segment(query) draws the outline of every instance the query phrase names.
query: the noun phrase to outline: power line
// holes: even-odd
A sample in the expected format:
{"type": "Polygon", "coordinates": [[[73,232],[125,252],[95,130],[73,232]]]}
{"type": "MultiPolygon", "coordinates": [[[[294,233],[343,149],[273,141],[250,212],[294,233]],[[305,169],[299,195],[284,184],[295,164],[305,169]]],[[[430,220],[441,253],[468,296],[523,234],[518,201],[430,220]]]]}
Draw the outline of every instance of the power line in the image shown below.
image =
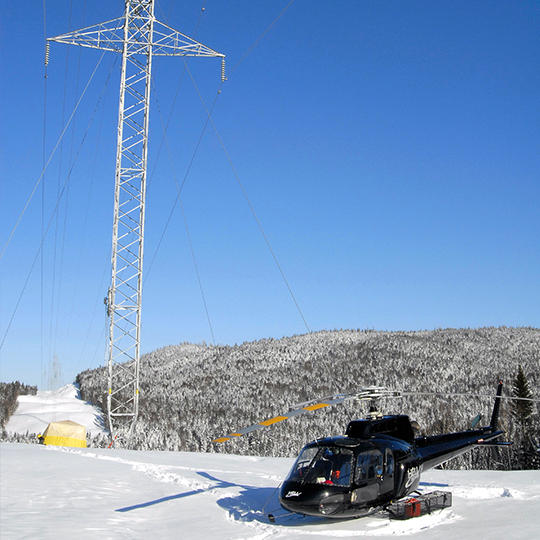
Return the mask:
{"type": "Polygon", "coordinates": [[[295,0],[290,0],[289,4],[284,8],[276,18],[270,25],[260,36],[242,57],[233,67],[227,74],[227,79],[232,72],[236,70],[236,69],[255,48],[263,38],[276,23],[283,15],[292,4],[295,0]]]}
{"type": "Polygon", "coordinates": [[[186,64],[186,68],[191,79],[196,89],[200,99],[206,111],[208,118],[212,125],[221,146],[224,152],[235,177],[261,232],[271,254],[293,301],[309,333],[311,332],[310,328],[303,314],[281,266],[259,219],[245,189],[235,168],[218,131],[200,93],[189,69],[186,64]]]}
{"type": "MultiPolygon", "coordinates": [[[[56,216],[62,197],[71,177],[71,173],[74,167],[81,149],[84,143],[99,104],[98,102],[87,127],[80,144],[74,161],[69,171],[66,179],[58,195],[57,200],[46,229],[43,231],[41,241],[25,282],[22,289],[8,324],[1,343],[0,344],[0,350],[1,350],[9,331],[27,286],[34,267],[39,256],[43,249],[44,242],[54,218],[56,216]]],[[[44,175],[45,171],[53,156],[60,142],[59,139],[44,169],[41,174],[27,203],[17,223],[19,223],[31,199],[44,175]]],[[[60,140],[65,133],[69,124],[83,97],[105,53],[103,53],[98,62],[95,69],[90,78],[86,87],[60,137],[60,140]]],[[[10,240],[13,235],[15,228],[11,233],[10,240]]]]}
{"type": "Polygon", "coordinates": [[[2,258],[6,250],[28,207],[38,187],[41,182],[48,167],[56,151],[62,140],[67,129],[70,124],[98,68],[104,55],[104,52],[98,61],[96,66],[86,86],[79,99],[54,148],[37,181],[20,215],[0,255],[0,261],[2,258]]]}

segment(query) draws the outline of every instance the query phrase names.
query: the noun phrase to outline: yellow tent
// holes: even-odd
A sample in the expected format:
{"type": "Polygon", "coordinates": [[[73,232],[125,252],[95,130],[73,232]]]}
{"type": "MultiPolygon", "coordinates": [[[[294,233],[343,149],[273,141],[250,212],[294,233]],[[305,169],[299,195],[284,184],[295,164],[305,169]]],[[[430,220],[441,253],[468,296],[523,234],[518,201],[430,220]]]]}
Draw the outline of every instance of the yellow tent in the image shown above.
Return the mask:
{"type": "Polygon", "coordinates": [[[43,434],[43,443],[46,445],[64,446],[75,447],[87,447],[86,440],[86,430],[84,426],[69,420],[63,420],[65,421],[53,422],[50,423],[43,434]]]}

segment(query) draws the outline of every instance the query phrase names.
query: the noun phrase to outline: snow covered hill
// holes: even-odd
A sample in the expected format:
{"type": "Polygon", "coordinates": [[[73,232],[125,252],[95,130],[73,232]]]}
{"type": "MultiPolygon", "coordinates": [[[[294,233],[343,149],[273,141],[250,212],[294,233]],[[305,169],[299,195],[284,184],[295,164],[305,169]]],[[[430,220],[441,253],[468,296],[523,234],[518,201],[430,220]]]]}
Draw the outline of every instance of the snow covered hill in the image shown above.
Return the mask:
{"type": "MultiPolygon", "coordinates": [[[[144,355],[141,359],[141,382],[138,421],[132,444],[140,450],[209,451],[272,457],[292,457],[299,447],[319,437],[343,433],[350,419],[363,417],[369,411],[369,404],[349,403],[300,416],[289,422],[282,422],[263,432],[257,431],[227,445],[211,444],[215,438],[284,413],[296,404],[337,393],[356,392],[362,387],[374,385],[407,392],[440,392],[440,396],[417,396],[397,399],[381,399],[379,405],[385,414],[409,414],[428,435],[467,429],[477,414],[490,419],[494,399],[460,395],[471,394],[493,395],[500,377],[504,383],[504,395],[512,394],[512,383],[521,364],[534,396],[540,385],[539,356],[540,328],[482,328],[478,329],[451,329],[416,332],[386,332],[354,330],[324,331],[276,340],[270,339],[233,346],[184,344],[166,347],[144,355]]],[[[107,369],[101,368],[81,372],[77,378],[83,398],[106,411],[108,391],[107,369]]],[[[505,402],[501,408],[501,425],[515,445],[503,454],[505,468],[522,468],[520,449],[521,434],[511,415],[511,403],[505,402]]],[[[451,465],[455,468],[490,468],[489,452],[474,452],[458,458],[451,465]]],[[[533,433],[540,432],[540,424],[536,414],[533,419],[533,433]]]]}
{"type": "Polygon", "coordinates": [[[6,430],[9,435],[14,433],[23,434],[34,434],[43,433],[50,422],[66,420],[71,420],[85,426],[88,434],[94,436],[106,433],[103,415],[98,408],[80,399],[78,387],[72,383],[54,391],[38,391],[36,396],[22,395],[18,397],[18,407],[7,423],[6,430]]]}
{"type": "Polygon", "coordinates": [[[422,476],[421,489],[426,492],[442,489],[453,492],[453,507],[433,514],[406,521],[392,521],[384,514],[348,521],[336,521],[323,518],[307,518],[297,515],[278,517],[274,525],[269,522],[262,511],[284,514],[278,508],[276,488],[294,461],[289,458],[264,458],[216,454],[95,449],[73,449],[36,445],[1,443],[0,448],[0,537],[7,539],[32,538],[56,539],[181,539],[192,540],[285,539],[290,540],[373,537],[383,539],[414,535],[414,539],[538,539],[538,516],[540,512],[540,471],[453,471],[433,470],[422,476]]]}

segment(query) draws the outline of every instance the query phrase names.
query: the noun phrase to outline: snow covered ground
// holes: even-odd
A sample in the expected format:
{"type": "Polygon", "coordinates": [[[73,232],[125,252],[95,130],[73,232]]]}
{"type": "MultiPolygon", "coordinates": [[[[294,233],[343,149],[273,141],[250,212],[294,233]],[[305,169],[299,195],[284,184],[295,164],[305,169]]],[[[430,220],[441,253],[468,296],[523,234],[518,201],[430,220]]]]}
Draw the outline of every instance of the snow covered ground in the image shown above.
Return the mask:
{"type": "MultiPolygon", "coordinates": [[[[497,472],[471,471],[430,471],[422,475],[422,491],[443,490],[453,492],[453,507],[433,514],[406,521],[392,521],[384,514],[355,520],[341,521],[284,514],[279,508],[276,489],[292,465],[293,459],[250,457],[218,454],[147,452],[110,449],[80,449],[24,444],[1,443],[0,451],[0,539],[46,538],[51,539],[170,539],[174,538],[216,540],[235,539],[313,539],[373,537],[382,539],[413,535],[421,539],[537,539],[539,535],[540,497],[540,471],[497,472]],[[277,517],[275,524],[268,522],[267,513],[274,513],[277,517]]],[[[101,419],[97,410],[77,399],[76,389],[70,385],[56,392],[40,392],[33,400],[21,395],[19,408],[8,424],[10,432],[35,432],[35,426],[46,426],[49,421],[68,419],[99,428],[101,419]]]]}
{"type": "Polygon", "coordinates": [[[0,538],[109,539],[165,539],[174,538],[197,539],[307,539],[373,537],[382,539],[414,534],[414,538],[439,539],[537,539],[540,513],[540,471],[528,472],[431,471],[422,476],[422,490],[427,491],[442,489],[453,492],[453,507],[433,514],[406,521],[392,521],[384,515],[345,521],[297,516],[278,517],[274,525],[269,522],[262,510],[280,515],[275,489],[292,464],[292,459],[251,457],[217,454],[179,453],[97,449],[73,449],[35,445],[2,443],[0,447],[0,538]]]}

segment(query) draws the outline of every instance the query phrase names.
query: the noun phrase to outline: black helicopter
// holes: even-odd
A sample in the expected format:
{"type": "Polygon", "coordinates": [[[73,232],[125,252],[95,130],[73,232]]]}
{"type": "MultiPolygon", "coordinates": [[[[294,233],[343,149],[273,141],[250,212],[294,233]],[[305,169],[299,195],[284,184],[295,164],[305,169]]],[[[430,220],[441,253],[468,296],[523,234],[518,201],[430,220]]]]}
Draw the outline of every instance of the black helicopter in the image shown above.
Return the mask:
{"type": "MultiPolygon", "coordinates": [[[[512,444],[494,441],[505,432],[498,429],[498,421],[502,388],[500,381],[489,426],[465,431],[434,436],[416,436],[410,418],[404,415],[383,416],[373,410],[366,419],[351,421],[348,425],[345,435],[323,438],[310,443],[304,447],[280,489],[279,501],[283,508],[294,513],[332,518],[350,518],[364,516],[389,507],[390,503],[409,495],[418,489],[421,473],[478,446],[496,446],[512,444]]],[[[356,394],[342,394],[333,396],[329,399],[301,404],[297,409],[212,441],[223,442],[292,417],[351,399],[371,399],[380,397],[405,395],[375,387],[369,387],[356,394]]]]}

